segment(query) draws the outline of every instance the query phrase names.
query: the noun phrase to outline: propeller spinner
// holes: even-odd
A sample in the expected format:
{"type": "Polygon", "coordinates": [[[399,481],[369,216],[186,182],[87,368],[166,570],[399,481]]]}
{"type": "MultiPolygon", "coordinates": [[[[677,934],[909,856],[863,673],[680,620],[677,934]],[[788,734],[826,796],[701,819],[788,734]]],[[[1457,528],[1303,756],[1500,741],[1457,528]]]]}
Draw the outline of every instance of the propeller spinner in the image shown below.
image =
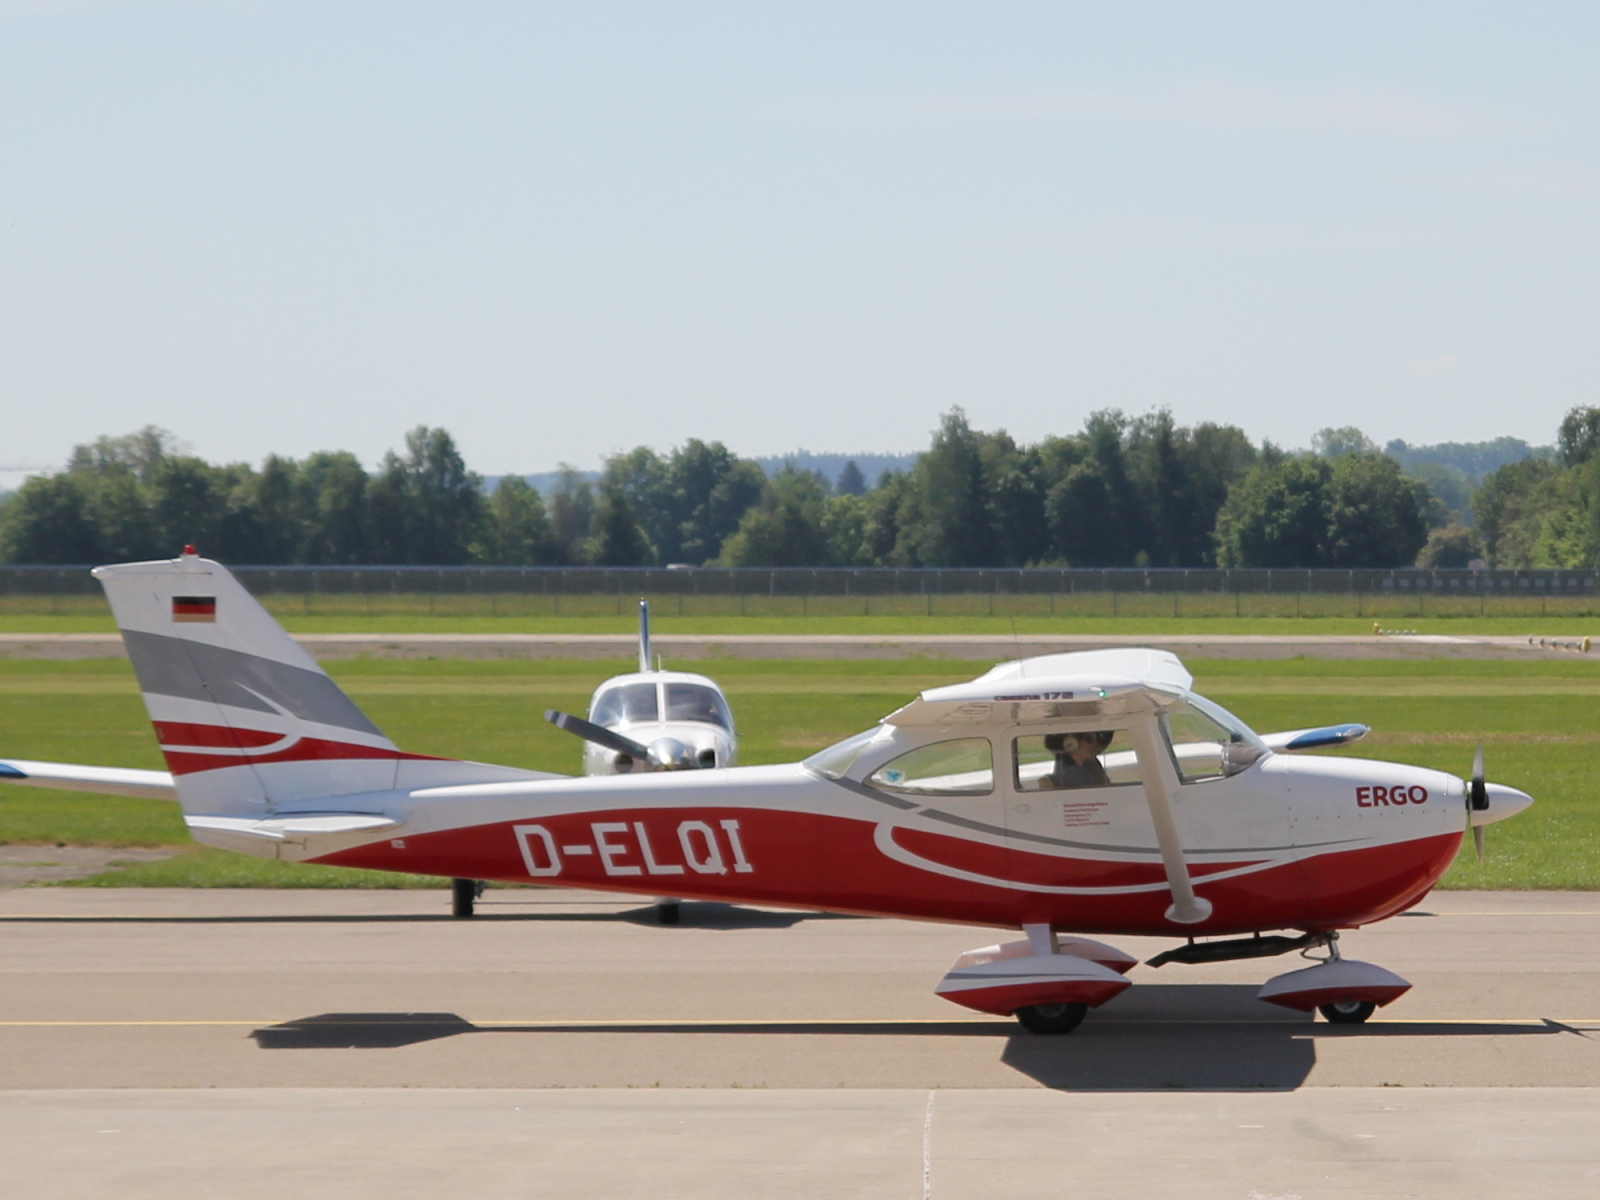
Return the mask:
{"type": "Polygon", "coordinates": [[[574,715],[552,709],[546,711],[545,718],[554,726],[593,743],[627,756],[648,771],[696,769],[704,765],[690,748],[677,739],[669,737],[659,738],[646,745],[609,729],[574,715]]]}

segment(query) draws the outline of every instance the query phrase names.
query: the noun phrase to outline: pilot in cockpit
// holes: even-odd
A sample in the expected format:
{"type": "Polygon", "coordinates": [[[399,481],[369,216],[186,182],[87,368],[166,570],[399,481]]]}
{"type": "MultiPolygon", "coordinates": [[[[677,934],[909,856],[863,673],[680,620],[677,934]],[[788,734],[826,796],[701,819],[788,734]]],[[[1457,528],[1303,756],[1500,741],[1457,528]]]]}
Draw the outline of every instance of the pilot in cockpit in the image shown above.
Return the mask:
{"type": "Polygon", "coordinates": [[[1107,749],[1114,737],[1113,731],[1096,731],[1075,734],[1061,733],[1046,735],[1044,742],[1045,749],[1054,755],[1055,764],[1051,773],[1040,780],[1041,788],[1066,789],[1109,786],[1110,781],[1099,756],[1107,749]]]}

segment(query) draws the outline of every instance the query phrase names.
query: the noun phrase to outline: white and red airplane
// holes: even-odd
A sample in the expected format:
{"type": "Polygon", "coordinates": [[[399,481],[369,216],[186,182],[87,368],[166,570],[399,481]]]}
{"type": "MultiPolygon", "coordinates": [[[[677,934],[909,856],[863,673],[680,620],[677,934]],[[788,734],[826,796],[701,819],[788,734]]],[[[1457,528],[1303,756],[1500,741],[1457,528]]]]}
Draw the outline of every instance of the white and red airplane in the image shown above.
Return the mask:
{"type": "Polygon", "coordinates": [[[972,682],[927,691],[870,729],[795,764],[574,777],[405,753],[388,739],[224,568],[187,550],[181,558],[98,568],[171,774],[0,759],[0,776],[16,783],[178,799],[196,840],[248,854],[332,865],[944,921],[1023,931],[1025,938],[963,954],[937,987],[938,995],[979,1011],[1014,1015],[1032,1032],[1065,1032],[1126,987],[1133,957],[1083,934],[1182,938],[1151,963],[1217,961],[1323,950],[1317,964],[1270,979],[1260,998],[1341,1022],[1360,1022],[1410,987],[1394,973],[1338,955],[1338,933],[1387,918],[1417,904],[1454,860],[1465,833],[1524,810],[1529,795],[1483,781],[1481,751],[1471,781],[1410,765],[1285,753],[1360,737],[1362,725],[1261,736],[1191,689],[1191,677],[1172,654],[1140,649],[1053,655],[1002,664],[972,682]]]}

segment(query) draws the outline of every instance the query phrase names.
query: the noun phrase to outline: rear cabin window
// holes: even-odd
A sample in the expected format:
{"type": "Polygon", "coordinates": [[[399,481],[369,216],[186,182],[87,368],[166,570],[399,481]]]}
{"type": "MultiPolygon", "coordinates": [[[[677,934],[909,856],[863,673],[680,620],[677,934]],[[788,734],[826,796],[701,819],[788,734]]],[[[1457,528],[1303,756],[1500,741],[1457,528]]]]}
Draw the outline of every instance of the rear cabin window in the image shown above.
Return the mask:
{"type": "Polygon", "coordinates": [[[883,791],[909,795],[942,796],[973,796],[990,794],[993,790],[993,756],[989,741],[985,737],[944,741],[923,746],[897,757],[874,772],[865,782],[883,791]]]}
{"type": "Polygon", "coordinates": [[[619,686],[601,693],[594,702],[589,719],[596,724],[608,726],[619,724],[659,720],[657,694],[657,686],[653,683],[637,683],[619,686]]]}

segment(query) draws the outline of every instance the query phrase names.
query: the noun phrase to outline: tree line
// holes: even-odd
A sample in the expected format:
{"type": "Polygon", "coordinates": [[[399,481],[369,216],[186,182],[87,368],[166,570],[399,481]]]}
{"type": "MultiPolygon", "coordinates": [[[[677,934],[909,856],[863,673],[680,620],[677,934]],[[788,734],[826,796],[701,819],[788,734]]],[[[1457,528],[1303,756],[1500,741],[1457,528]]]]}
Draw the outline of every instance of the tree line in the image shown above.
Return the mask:
{"type": "Polygon", "coordinates": [[[1600,567],[1600,407],[1578,407],[1570,411],[1559,428],[1554,455],[1505,464],[1489,474],[1473,497],[1482,549],[1492,566],[1526,568],[1600,567]]]}
{"type": "Polygon", "coordinates": [[[1600,409],[1576,409],[1562,425],[1556,458],[1530,457],[1498,466],[1469,497],[1460,482],[1436,490],[1354,428],[1322,430],[1305,454],[1253,442],[1235,425],[1179,426],[1165,409],[1137,417],[1098,411],[1076,432],[1022,445],[1006,433],[977,431],[957,408],[946,414],[912,467],[868,481],[851,461],[836,480],[788,466],[772,475],[718,443],[692,439],[664,454],[644,446],[609,457],[596,480],[566,466],[545,493],[512,475],[487,488],[442,428],[417,427],[370,472],[348,451],[321,452],[300,460],[269,455],[261,465],[206,463],[157,428],[79,446],[63,471],[30,479],[0,508],[0,558],[10,563],[84,563],[168,557],[188,542],[224,562],[263,564],[377,564],[841,566],[1336,567],[1462,566],[1485,555],[1495,565],[1595,565],[1600,557],[1600,409]]]}

